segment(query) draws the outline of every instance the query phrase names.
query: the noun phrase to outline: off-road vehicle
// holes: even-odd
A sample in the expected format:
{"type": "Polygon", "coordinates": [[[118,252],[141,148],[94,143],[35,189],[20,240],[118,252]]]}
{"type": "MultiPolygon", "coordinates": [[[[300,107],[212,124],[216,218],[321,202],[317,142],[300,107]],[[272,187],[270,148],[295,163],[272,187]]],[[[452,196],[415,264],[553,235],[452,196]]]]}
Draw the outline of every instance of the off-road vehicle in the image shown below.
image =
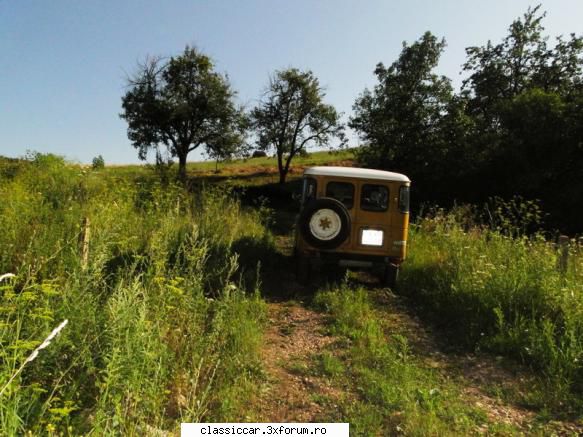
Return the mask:
{"type": "Polygon", "coordinates": [[[300,281],[307,282],[314,266],[324,263],[335,263],[346,267],[367,268],[377,267],[382,273],[382,281],[386,286],[394,287],[397,279],[399,267],[406,257],[406,251],[409,217],[409,199],[410,181],[408,177],[402,174],[371,169],[344,167],[319,167],[307,168],[304,173],[300,215],[297,222],[294,248],[297,264],[297,273],[300,281]]]}

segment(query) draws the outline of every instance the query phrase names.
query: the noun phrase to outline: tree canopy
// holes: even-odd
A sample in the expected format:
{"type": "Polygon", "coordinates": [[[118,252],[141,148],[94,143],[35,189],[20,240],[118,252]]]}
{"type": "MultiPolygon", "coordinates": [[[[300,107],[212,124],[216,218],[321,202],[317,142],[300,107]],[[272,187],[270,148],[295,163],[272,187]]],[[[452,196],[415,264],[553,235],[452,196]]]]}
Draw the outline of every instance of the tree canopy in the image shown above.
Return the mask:
{"type": "Polygon", "coordinates": [[[543,21],[545,14],[536,6],[513,22],[501,42],[466,48],[467,59],[462,68],[466,76],[459,94],[454,92],[447,78],[433,73],[446,44],[428,32],[411,45],[404,44],[400,57],[387,68],[381,63],[375,68],[378,83],[373,90],[365,90],[356,100],[350,126],[357,131],[364,143],[357,153],[361,165],[406,172],[415,182],[417,196],[424,201],[445,203],[457,200],[479,202],[491,196],[511,197],[515,195],[542,200],[544,208],[553,214],[556,221],[550,225],[581,231],[577,212],[583,209],[583,39],[573,33],[568,37],[558,36],[552,44],[544,33],[543,21]]]}
{"type": "Polygon", "coordinates": [[[419,40],[410,45],[404,43],[402,51],[398,59],[387,68],[381,62],[376,66],[375,73],[378,83],[373,90],[365,90],[354,104],[354,114],[350,121],[350,126],[358,132],[364,144],[357,152],[360,164],[370,167],[405,171],[415,180],[431,178],[443,172],[461,142],[455,140],[464,134],[462,126],[464,122],[462,101],[455,98],[450,80],[444,76],[438,75],[433,72],[445,47],[445,41],[439,39],[427,31],[419,40]]]}
{"type": "Polygon", "coordinates": [[[317,79],[311,71],[303,72],[294,68],[278,71],[271,77],[263,98],[251,112],[252,124],[256,131],[259,148],[264,149],[274,149],[277,157],[280,183],[284,182],[289,171],[291,162],[296,155],[304,153],[309,147],[329,145],[332,138],[339,138],[340,144],[344,144],[344,128],[339,119],[339,115],[333,106],[325,104],[323,100],[325,94],[317,79]]]}
{"type": "Polygon", "coordinates": [[[468,100],[467,113],[475,122],[475,129],[471,136],[472,146],[483,151],[481,167],[492,178],[487,190],[506,197],[517,193],[529,198],[543,199],[545,208],[554,213],[556,220],[571,227],[580,220],[574,211],[583,209],[583,148],[581,144],[583,122],[583,39],[573,34],[567,39],[559,35],[552,45],[544,34],[543,20],[545,16],[539,6],[528,9],[525,14],[510,25],[507,36],[498,44],[488,43],[484,46],[467,48],[468,58],[463,70],[469,73],[462,90],[468,100]]]}
{"type": "Polygon", "coordinates": [[[186,164],[188,154],[202,145],[214,155],[221,153],[222,148],[231,150],[243,142],[246,125],[243,110],[235,105],[235,91],[231,88],[227,77],[216,72],[211,59],[194,48],[187,47],[181,55],[167,59],[151,58],[138,65],[137,71],[128,80],[128,90],[122,99],[123,112],[119,115],[128,122],[128,137],[138,152],[140,158],[145,159],[149,150],[165,146],[172,156],[179,157],[179,177],[184,181],[186,177],[186,164]]]}

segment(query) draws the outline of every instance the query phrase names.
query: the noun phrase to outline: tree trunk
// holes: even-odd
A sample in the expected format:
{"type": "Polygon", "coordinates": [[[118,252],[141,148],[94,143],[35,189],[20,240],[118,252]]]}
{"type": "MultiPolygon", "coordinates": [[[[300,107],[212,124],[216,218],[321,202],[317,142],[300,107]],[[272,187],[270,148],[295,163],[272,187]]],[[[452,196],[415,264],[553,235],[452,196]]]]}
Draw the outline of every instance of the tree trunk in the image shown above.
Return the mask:
{"type": "Polygon", "coordinates": [[[295,153],[290,152],[286,160],[285,165],[281,171],[280,169],[280,184],[284,184],[285,182],[286,177],[289,171],[290,166],[292,158],[294,157],[295,153]]]}
{"type": "Polygon", "coordinates": [[[280,176],[279,183],[284,185],[285,181],[287,172],[286,172],[284,167],[283,164],[283,152],[282,152],[278,150],[277,154],[279,175],[280,176]]]}
{"type": "Polygon", "coordinates": [[[282,168],[281,170],[280,168],[280,173],[279,184],[284,184],[286,180],[287,172],[287,170],[282,168]]]}
{"type": "Polygon", "coordinates": [[[178,177],[180,181],[184,184],[186,183],[187,177],[186,171],[187,153],[181,153],[179,156],[179,162],[178,177]]]}

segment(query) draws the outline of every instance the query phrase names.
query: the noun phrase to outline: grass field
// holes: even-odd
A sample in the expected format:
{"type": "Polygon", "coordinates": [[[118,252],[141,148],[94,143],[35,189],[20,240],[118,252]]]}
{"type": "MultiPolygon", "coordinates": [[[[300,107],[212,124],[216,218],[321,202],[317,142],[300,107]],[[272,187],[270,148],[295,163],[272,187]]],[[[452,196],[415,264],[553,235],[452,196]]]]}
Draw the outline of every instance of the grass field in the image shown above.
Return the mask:
{"type": "MultiPolygon", "coordinates": [[[[242,185],[244,179],[250,179],[252,184],[274,183],[278,181],[277,157],[259,157],[255,158],[239,159],[222,162],[217,165],[215,161],[188,162],[187,167],[187,172],[190,178],[219,181],[231,178],[239,179],[237,184],[242,185]]],[[[298,156],[294,158],[292,166],[290,170],[289,179],[300,177],[305,167],[330,164],[347,165],[354,159],[354,154],[352,149],[333,151],[322,151],[310,153],[305,156],[298,156]]],[[[117,165],[105,168],[105,172],[116,176],[133,177],[142,176],[148,167],[143,165],[117,165]]],[[[172,173],[176,172],[178,166],[174,165],[167,170],[172,173]]]]}
{"type": "Polygon", "coordinates": [[[67,318],[70,323],[5,389],[0,400],[0,427],[5,435],[35,434],[76,435],[92,432],[101,435],[144,435],[151,429],[174,429],[182,421],[243,419],[245,402],[252,393],[261,370],[258,354],[265,308],[256,288],[245,289],[238,283],[238,258],[232,247],[240,239],[249,238],[273,244],[258,211],[246,210],[224,193],[213,189],[191,194],[178,187],[151,182],[136,183],[71,166],[54,156],[39,155],[0,181],[0,272],[17,275],[0,283],[2,323],[0,327],[0,380],[4,385],[51,330],[67,318]],[[89,219],[89,256],[84,262],[79,239],[88,230],[81,225],[89,219]]]}
{"type": "Polygon", "coordinates": [[[409,297],[430,320],[441,327],[461,345],[471,348],[482,348],[517,360],[530,366],[542,375],[544,386],[535,394],[529,397],[529,402],[565,415],[578,414],[582,411],[581,395],[583,386],[583,244],[574,239],[561,249],[541,235],[521,235],[518,229],[512,237],[506,233],[479,226],[464,226],[459,214],[454,211],[418,220],[412,231],[409,259],[403,271],[401,293],[409,297]],[[566,261],[561,267],[561,257],[566,261]]]}
{"type": "MultiPolygon", "coordinates": [[[[485,432],[494,435],[555,433],[557,420],[565,421],[567,430],[581,431],[583,380],[583,256],[581,244],[572,240],[566,249],[569,261],[559,269],[561,251],[541,236],[471,225],[459,210],[416,219],[411,231],[409,253],[397,291],[405,308],[435,330],[446,346],[432,345],[439,353],[489,354],[525,374],[530,382],[504,386],[473,386],[447,371],[436,371],[400,323],[393,321],[404,309],[386,304],[387,290],[336,273],[305,289],[295,283],[289,251],[294,209],[269,179],[276,176],[273,158],[228,163],[216,175],[212,163],[189,164],[190,190],[159,179],[160,175],[142,166],[107,167],[100,171],[69,164],[57,156],[35,154],[25,161],[0,160],[0,275],[15,274],[0,281],[0,429],[7,435],[145,435],[176,431],[183,421],[243,421],[273,417],[256,413],[258,398],[268,405],[287,401],[264,396],[278,396],[270,372],[278,366],[291,372],[287,381],[294,382],[298,373],[327,383],[323,393],[301,383],[298,394],[318,401],[322,419],[349,421],[358,435],[463,435],[485,432]],[[273,307],[287,298],[289,308],[328,322],[315,326],[333,341],[312,356],[306,351],[300,364],[265,362],[266,333],[273,328],[279,341],[292,334],[296,325],[273,326],[273,307]],[[509,423],[497,421],[496,408],[481,405],[467,393],[476,393],[513,411],[522,418],[509,423]],[[69,323],[34,360],[26,359],[65,318],[69,323]]],[[[337,154],[319,153],[300,159],[287,191],[303,166],[351,161],[350,150],[337,154]]]]}

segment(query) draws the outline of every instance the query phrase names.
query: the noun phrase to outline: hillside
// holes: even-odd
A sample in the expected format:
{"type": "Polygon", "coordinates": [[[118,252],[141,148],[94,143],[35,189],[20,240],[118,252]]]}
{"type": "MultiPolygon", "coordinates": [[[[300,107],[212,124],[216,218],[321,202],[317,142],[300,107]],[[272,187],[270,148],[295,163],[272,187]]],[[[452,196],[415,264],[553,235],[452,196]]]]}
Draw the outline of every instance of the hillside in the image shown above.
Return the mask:
{"type": "Polygon", "coordinates": [[[216,175],[210,162],[189,164],[190,190],[160,182],[155,173],[137,165],[96,170],[70,165],[55,156],[39,155],[8,173],[0,173],[0,247],[0,272],[17,275],[2,280],[1,381],[6,381],[24,364],[23,370],[2,389],[0,427],[8,434],[175,435],[181,421],[291,421],[351,422],[351,435],[521,435],[576,435],[583,432],[581,394],[583,259],[581,246],[572,241],[567,268],[557,269],[558,251],[541,237],[511,236],[465,223],[462,211],[442,212],[415,221],[411,231],[410,252],[397,290],[381,287],[373,274],[326,267],[308,286],[297,283],[293,270],[293,224],[297,206],[288,197],[303,166],[350,162],[350,151],[332,156],[323,151],[302,159],[286,188],[279,189],[273,178],[274,160],[262,159],[226,163],[216,175]],[[30,353],[66,318],[69,324],[32,362],[25,362],[30,353]]]}
{"type": "MultiPolygon", "coordinates": [[[[250,183],[254,185],[277,182],[277,160],[273,157],[261,157],[257,158],[238,159],[218,162],[212,161],[188,162],[187,171],[189,177],[198,180],[209,180],[213,181],[229,179],[239,179],[236,185],[244,185],[243,179],[249,179],[250,183]]],[[[305,156],[297,156],[294,160],[289,176],[292,180],[301,176],[304,167],[319,165],[352,165],[354,156],[352,148],[338,151],[323,151],[310,153],[305,156]]],[[[146,169],[154,167],[145,165],[115,165],[106,167],[105,172],[112,175],[137,176],[147,174],[146,169]]],[[[175,172],[177,167],[173,165],[168,171],[175,172]]]]}

